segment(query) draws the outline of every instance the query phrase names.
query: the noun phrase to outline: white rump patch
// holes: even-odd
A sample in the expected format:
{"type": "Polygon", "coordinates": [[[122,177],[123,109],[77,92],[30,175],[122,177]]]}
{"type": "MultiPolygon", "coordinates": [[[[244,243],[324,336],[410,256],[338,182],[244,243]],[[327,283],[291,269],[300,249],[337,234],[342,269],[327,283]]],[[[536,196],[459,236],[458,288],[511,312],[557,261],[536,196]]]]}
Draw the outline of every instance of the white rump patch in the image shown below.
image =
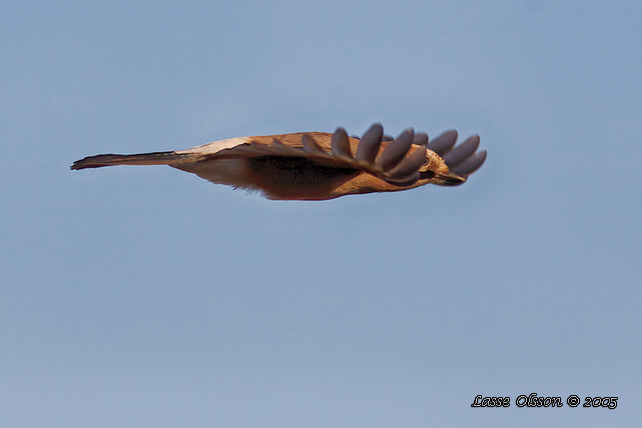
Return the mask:
{"type": "Polygon", "coordinates": [[[176,153],[181,154],[214,154],[226,149],[228,149],[250,142],[250,137],[236,137],[233,138],[210,142],[199,146],[184,150],[175,151],[176,153]]]}

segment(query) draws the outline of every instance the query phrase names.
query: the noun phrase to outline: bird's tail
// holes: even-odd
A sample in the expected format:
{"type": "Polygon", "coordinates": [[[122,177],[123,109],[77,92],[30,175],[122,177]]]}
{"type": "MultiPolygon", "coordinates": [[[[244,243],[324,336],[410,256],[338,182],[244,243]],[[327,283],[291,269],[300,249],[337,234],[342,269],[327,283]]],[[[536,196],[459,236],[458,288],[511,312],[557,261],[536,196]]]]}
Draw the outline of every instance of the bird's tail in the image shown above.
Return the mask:
{"type": "Polygon", "coordinates": [[[96,168],[105,166],[120,165],[155,165],[178,164],[198,161],[200,156],[192,153],[177,153],[173,151],[158,152],[128,155],[112,154],[103,154],[94,156],[90,156],[74,162],[70,169],[75,170],[90,168],[96,168]]]}

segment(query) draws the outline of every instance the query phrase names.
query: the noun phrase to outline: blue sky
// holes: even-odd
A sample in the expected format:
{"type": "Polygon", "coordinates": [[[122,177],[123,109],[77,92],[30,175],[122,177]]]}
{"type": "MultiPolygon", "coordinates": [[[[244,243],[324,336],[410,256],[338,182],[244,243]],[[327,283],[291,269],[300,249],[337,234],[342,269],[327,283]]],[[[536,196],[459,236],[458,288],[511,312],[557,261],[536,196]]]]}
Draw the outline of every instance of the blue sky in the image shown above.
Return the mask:
{"type": "Polygon", "coordinates": [[[0,7],[2,137],[4,153],[0,258],[1,426],[115,427],[144,426],[308,427],[630,425],[642,417],[637,395],[642,384],[641,246],[640,146],[642,102],[641,6],[635,1],[341,1],[320,2],[4,1],[0,7]],[[489,161],[463,187],[426,187],[396,194],[353,196],[326,202],[275,202],[211,183],[166,167],[126,167],[70,172],[69,164],[87,155],[180,149],[235,136],[344,128],[358,135],[376,120],[393,135],[410,126],[434,136],[453,127],[463,136],[479,133],[489,161]],[[516,396],[534,392],[541,396],[619,396],[617,409],[531,409],[515,407],[516,396]],[[509,409],[472,409],[475,395],[512,397],[509,409]]]}

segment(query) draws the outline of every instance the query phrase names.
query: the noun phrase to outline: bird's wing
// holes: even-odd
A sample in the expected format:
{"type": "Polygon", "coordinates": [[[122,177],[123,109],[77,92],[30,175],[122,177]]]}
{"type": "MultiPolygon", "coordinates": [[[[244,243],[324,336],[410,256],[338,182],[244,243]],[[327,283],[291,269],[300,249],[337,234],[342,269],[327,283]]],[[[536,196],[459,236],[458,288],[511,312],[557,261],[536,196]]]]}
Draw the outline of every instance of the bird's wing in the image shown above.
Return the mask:
{"type": "Polygon", "coordinates": [[[359,170],[377,177],[389,183],[401,186],[411,185],[419,179],[419,168],[425,163],[427,135],[416,134],[411,130],[404,131],[398,138],[391,141],[383,142],[383,127],[379,124],[375,124],[359,139],[349,137],[343,128],[338,128],[333,134],[323,133],[298,133],[268,136],[244,137],[243,141],[231,146],[217,142],[175,153],[182,154],[199,155],[198,162],[217,159],[230,159],[271,156],[304,158],[321,166],[343,169],[359,170]]]}
{"type": "Polygon", "coordinates": [[[113,165],[170,165],[182,169],[181,165],[197,164],[204,161],[219,159],[237,159],[257,157],[295,157],[304,158],[321,166],[365,172],[396,186],[412,186],[420,177],[419,170],[426,160],[426,150],[432,151],[442,157],[451,171],[465,178],[479,168],[486,159],[486,151],[475,152],[479,145],[479,136],[472,136],[456,147],[457,131],[448,131],[428,144],[428,136],[423,133],[415,133],[410,129],[405,131],[395,139],[383,134],[383,127],[376,122],[361,138],[348,137],[344,129],[339,127],[333,134],[319,132],[286,134],[266,136],[232,138],[213,142],[186,150],[136,154],[132,155],[106,154],[88,157],[74,162],[70,169],[94,168],[113,165]]]}

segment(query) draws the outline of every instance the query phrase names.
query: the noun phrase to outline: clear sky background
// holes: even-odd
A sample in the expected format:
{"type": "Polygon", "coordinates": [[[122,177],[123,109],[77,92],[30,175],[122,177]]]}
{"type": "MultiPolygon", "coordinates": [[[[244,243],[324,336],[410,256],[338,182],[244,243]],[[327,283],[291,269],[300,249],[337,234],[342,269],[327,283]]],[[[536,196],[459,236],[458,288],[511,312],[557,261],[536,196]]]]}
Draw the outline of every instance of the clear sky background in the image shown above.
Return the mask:
{"type": "Polygon", "coordinates": [[[299,1],[3,1],[0,5],[0,125],[2,141],[0,255],[0,425],[8,427],[220,427],[633,426],[641,420],[642,365],[642,200],[640,191],[642,148],[642,7],[638,1],[299,1]],[[276,202],[208,182],[167,167],[125,167],[69,172],[70,163],[87,155],[181,149],[228,137],[301,131],[332,131],[339,125],[358,135],[378,120],[392,135],[410,126],[434,136],[453,127],[464,137],[478,132],[490,156],[484,167],[459,188],[425,187],[407,192],[346,197],[326,202],[276,202]],[[617,409],[568,408],[568,395],[619,397],[617,409]],[[563,408],[516,408],[517,395],[561,396],[563,408]],[[509,409],[473,409],[475,395],[512,397],[509,409]]]}

